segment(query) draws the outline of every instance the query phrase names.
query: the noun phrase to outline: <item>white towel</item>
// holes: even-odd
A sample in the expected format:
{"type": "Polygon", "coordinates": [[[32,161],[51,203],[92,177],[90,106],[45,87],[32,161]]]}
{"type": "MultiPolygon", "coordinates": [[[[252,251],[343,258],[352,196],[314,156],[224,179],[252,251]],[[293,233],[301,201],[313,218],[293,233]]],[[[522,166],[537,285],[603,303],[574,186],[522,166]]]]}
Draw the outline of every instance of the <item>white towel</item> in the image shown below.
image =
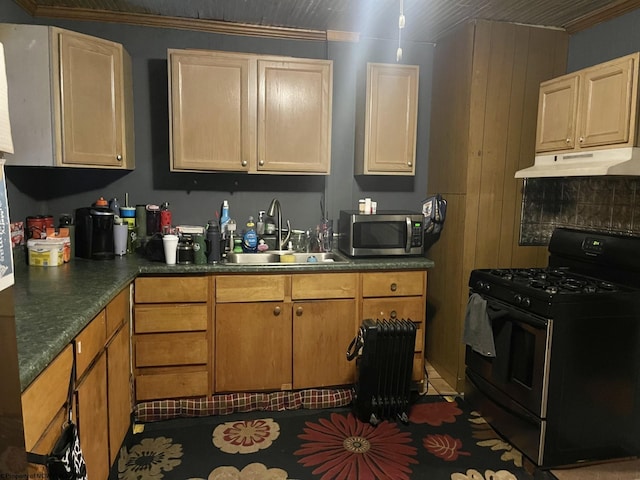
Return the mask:
{"type": "Polygon", "coordinates": [[[474,293],[468,298],[463,336],[463,342],[468,345],[475,351],[487,357],[495,357],[496,355],[491,321],[487,313],[487,303],[478,293],[474,293]]]}

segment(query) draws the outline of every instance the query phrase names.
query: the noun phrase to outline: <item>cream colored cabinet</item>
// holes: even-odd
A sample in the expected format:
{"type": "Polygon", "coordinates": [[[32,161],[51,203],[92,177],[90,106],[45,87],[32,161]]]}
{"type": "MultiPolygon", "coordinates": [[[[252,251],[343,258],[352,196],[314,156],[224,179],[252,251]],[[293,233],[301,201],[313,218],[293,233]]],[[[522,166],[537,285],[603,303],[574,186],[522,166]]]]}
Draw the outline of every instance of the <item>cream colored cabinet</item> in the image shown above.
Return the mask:
{"type": "Polygon", "coordinates": [[[359,175],[415,175],[418,98],[419,66],[368,63],[366,73],[366,87],[357,102],[356,145],[355,173],[359,175]]]}
{"type": "Polygon", "coordinates": [[[176,276],[174,277],[140,277],[135,280],[134,334],[133,338],[134,354],[135,397],[137,401],[182,397],[205,396],[211,392],[211,349],[209,305],[209,279],[205,276],[176,276]]]}
{"type": "Polygon", "coordinates": [[[215,336],[215,392],[275,390],[290,390],[292,386],[292,318],[290,301],[285,302],[285,297],[290,289],[290,275],[231,275],[216,277],[215,336]]]}
{"type": "Polygon", "coordinates": [[[78,429],[81,441],[81,446],[87,467],[87,477],[103,479],[108,478],[110,465],[108,420],[107,385],[107,369],[105,352],[101,352],[93,365],[79,381],[76,389],[78,418],[78,429]]]}
{"type": "Polygon", "coordinates": [[[424,352],[426,293],[426,271],[407,271],[405,272],[379,272],[362,274],[362,319],[370,318],[376,320],[410,320],[417,326],[414,354],[412,380],[421,386],[424,382],[424,352]]]}
{"type": "Polygon", "coordinates": [[[332,101],[332,61],[255,55],[213,51],[169,49],[169,73],[171,171],[233,171],[255,173],[305,174],[330,174],[331,123],[332,101]]]}
{"type": "Polygon", "coordinates": [[[6,60],[10,111],[15,154],[7,155],[7,165],[54,166],[119,169],[134,169],[133,107],[130,57],[121,44],[54,27],[33,25],[0,24],[0,41],[4,44],[6,60]]]}
{"type": "Polygon", "coordinates": [[[566,151],[599,148],[610,145],[629,146],[636,145],[638,141],[637,128],[638,104],[638,71],[640,54],[636,53],[581,70],[577,72],[544,82],[540,86],[537,127],[536,152],[566,151]]]}
{"type": "Polygon", "coordinates": [[[358,274],[354,273],[293,274],[291,297],[293,301],[293,389],[331,386],[354,383],[355,379],[355,362],[349,362],[346,358],[346,350],[358,327],[357,316],[357,304],[355,300],[358,290],[358,274]]]}
{"type": "Polygon", "coordinates": [[[106,310],[107,343],[106,347],[108,380],[107,387],[107,397],[109,413],[108,421],[110,464],[115,461],[128,430],[131,422],[132,395],[131,388],[130,347],[130,288],[126,287],[107,305],[106,310]]]}

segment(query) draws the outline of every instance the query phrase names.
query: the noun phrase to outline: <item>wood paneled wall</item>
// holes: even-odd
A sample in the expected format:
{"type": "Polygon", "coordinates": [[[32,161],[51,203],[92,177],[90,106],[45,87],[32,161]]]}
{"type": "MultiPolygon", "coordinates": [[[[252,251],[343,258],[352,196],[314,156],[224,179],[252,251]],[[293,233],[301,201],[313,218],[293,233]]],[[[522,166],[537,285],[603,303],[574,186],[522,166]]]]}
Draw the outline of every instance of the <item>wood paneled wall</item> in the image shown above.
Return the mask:
{"type": "Polygon", "coordinates": [[[441,193],[448,203],[447,215],[441,238],[426,255],[436,261],[429,277],[426,356],[443,378],[462,392],[464,383],[464,346],[461,341],[468,291],[467,283],[471,270],[479,268],[533,267],[547,264],[547,253],[545,247],[522,247],[518,245],[522,197],[522,181],[514,178],[515,171],[533,164],[539,83],[565,73],[568,42],[567,33],[558,30],[505,23],[476,20],[460,27],[436,45],[433,83],[428,186],[428,194],[441,193]]]}

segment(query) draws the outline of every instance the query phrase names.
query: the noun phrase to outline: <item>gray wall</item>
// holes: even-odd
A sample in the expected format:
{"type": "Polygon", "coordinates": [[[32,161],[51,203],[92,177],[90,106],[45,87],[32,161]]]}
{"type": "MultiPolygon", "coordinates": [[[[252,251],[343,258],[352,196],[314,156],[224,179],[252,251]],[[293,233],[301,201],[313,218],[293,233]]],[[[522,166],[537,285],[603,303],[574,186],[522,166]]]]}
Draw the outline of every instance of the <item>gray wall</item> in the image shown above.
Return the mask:
{"type": "Polygon", "coordinates": [[[353,177],[356,88],[361,88],[356,78],[357,68],[369,61],[395,63],[397,40],[363,39],[358,43],[316,42],[220,35],[188,31],[92,22],[68,21],[31,17],[13,2],[0,2],[0,22],[50,24],[122,43],[132,57],[134,98],[136,169],[130,172],[22,167],[6,167],[11,219],[15,221],[36,214],[52,214],[57,219],[58,215],[92,203],[100,196],[122,200],[126,191],[132,204],[170,202],[175,224],[204,224],[213,217],[224,199],[230,200],[232,216],[241,226],[248,216],[267,209],[271,199],[277,196],[283,206],[283,217],[290,219],[294,228],[308,228],[320,220],[320,199],[325,194],[328,214],[336,219],[340,209],[357,208],[357,199],[367,196],[377,200],[379,209],[419,209],[426,192],[433,44],[405,44],[403,63],[420,65],[417,161],[415,177],[353,177]],[[330,176],[245,175],[228,173],[169,173],[168,106],[166,48],[198,48],[330,59],[334,61],[334,90],[332,144],[332,172],[330,176]]]}

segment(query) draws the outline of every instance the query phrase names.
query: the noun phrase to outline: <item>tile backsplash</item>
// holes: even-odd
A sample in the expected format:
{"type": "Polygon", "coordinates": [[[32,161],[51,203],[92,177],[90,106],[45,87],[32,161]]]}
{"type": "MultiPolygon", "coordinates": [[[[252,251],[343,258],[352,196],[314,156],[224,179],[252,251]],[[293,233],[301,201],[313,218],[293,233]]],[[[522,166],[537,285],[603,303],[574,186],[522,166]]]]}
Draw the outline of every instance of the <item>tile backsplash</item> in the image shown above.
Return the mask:
{"type": "Polygon", "coordinates": [[[553,230],[557,227],[566,227],[623,234],[640,237],[640,177],[610,176],[596,177],[531,178],[525,180],[522,207],[522,218],[520,232],[520,245],[548,245],[553,230]]]}

